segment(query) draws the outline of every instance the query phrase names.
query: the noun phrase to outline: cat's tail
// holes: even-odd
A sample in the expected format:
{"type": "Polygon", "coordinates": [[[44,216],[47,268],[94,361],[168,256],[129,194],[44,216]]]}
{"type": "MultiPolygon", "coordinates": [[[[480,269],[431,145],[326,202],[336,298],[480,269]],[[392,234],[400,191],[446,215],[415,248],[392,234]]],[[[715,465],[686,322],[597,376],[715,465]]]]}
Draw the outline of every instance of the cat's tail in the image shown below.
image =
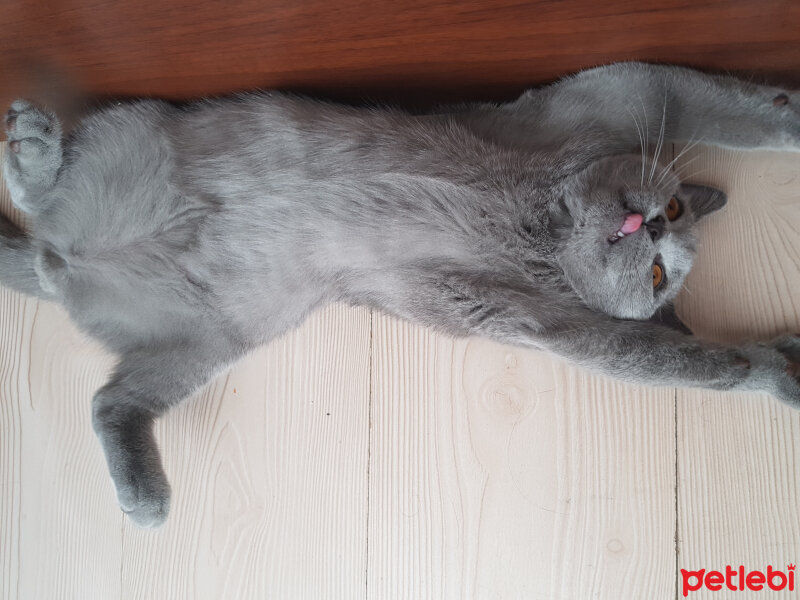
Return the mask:
{"type": "Polygon", "coordinates": [[[4,216],[0,215],[0,284],[25,294],[52,300],[53,294],[42,288],[36,266],[37,256],[42,253],[33,243],[28,235],[4,216]]]}

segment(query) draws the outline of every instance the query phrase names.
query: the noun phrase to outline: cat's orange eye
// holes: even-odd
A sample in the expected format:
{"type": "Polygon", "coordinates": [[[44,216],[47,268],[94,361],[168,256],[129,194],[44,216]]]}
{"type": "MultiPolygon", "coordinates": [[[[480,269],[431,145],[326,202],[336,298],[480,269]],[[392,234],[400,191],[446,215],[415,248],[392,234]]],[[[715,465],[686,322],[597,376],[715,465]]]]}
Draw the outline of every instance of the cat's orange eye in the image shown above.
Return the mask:
{"type": "Polygon", "coordinates": [[[666,210],[666,216],[669,221],[673,221],[679,217],[680,217],[683,211],[683,208],[681,203],[676,196],[672,196],[667,205],[666,210]]]}
{"type": "Polygon", "coordinates": [[[662,266],[657,263],[654,263],[652,268],[653,288],[656,289],[662,284],[664,279],[664,275],[662,266]]]}

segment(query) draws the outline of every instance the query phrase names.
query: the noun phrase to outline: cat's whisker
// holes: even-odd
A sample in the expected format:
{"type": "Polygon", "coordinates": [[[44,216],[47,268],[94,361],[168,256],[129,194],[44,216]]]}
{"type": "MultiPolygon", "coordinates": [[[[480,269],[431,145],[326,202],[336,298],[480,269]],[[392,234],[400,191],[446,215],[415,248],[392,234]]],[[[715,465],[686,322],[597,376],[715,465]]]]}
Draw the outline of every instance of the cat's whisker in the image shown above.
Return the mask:
{"type": "Polygon", "coordinates": [[[683,178],[683,174],[688,167],[697,161],[700,160],[701,156],[697,155],[688,160],[683,163],[676,165],[675,172],[679,177],[679,178],[683,178]]]}
{"type": "Polygon", "coordinates": [[[706,136],[705,135],[698,137],[700,138],[695,139],[697,132],[696,128],[694,132],[688,141],[683,148],[676,157],[676,160],[705,140],[706,136]]]}
{"type": "MultiPolygon", "coordinates": [[[[649,148],[649,125],[647,115],[647,110],[645,104],[641,95],[637,88],[636,93],[643,111],[644,125],[644,144],[642,150],[646,159],[647,148],[649,148]]],[[[642,179],[641,186],[643,189],[643,184],[645,163],[643,162],[642,179]]]]}
{"type": "MultiPolygon", "coordinates": [[[[656,188],[660,185],[661,181],[665,178],[669,171],[677,162],[682,156],[702,142],[705,136],[693,141],[694,137],[694,133],[688,143],[683,148],[667,165],[663,170],[660,176],[656,182],[656,188]]],[[[691,160],[683,164],[691,164],[695,159],[696,157],[691,160]]]]}
{"type": "Polygon", "coordinates": [[[709,167],[704,167],[703,169],[697,170],[690,174],[686,176],[681,175],[681,179],[684,181],[688,181],[695,177],[699,175],[705,174],[709,169],[709,167]]]}
{"type": "Polygon", "coordinates": [[[665,91],[662,113],[662,118],[660,130],[655,153],[648,182],[648,184],[651,184],[658,162],[663,145],[665,130],[665,122],[667,98],[666,89],[665,91]]]}
{"type": "MultiPolygon", "coordinates": [[[[700,157],[699,155],[694,157],[682,164],[677,166],[674,172],[677,177],[682,182],[685,178],[682,173],[687,167],[698,160],[700,157]]],[[[669,185],[670,181],[662,178],[657,182],[655,187],[658,191],[662,191],[669,185]]],[[[664,177],[670,172],[668,170],[664,177]]]]}
{"type": "Polygon", "coordinates": [[[684,168],[686,165],[690,164],[695,161],[697,157],[691,159],[682,165],[677,166],[676,163],[685,152],[681,152],[681,153],[668,163],[655,183],[656,187],[660,187],[669,173],[670,173],[673,166],[675,166],[675,173],[678,173],[680,168],[684,168]]]}
{"type": "Polygon", "coordinates": [[[645,165],[645,159],[646,155],[645,148],[645,142],[643,132],[639,122],[636,116],[633,112],[630,107],[626,106],[626,110],[630,115],[633,120],[637,130],[637,134],[639,139],[640,144],[642,161],[641,166],[641,173],[640,190],[643,186],[644,175],[645,165]]]}
{"type": "Polygon", "coordinates": [[[681,158],[685,154],[690,151],[705,140],[705,136],[701,136],[695,140],[696,130],[695,131],[687,143],[678,154],[675,158],[676,160],[681,158]]]}
{"type": "Polygon", "coordinates": [[[675,170],[677,174],[681,175],[685,171],[688,166],[701,159],[702,156],[698,154],[690,159],[682,163],[677,164],[675,170]]]}

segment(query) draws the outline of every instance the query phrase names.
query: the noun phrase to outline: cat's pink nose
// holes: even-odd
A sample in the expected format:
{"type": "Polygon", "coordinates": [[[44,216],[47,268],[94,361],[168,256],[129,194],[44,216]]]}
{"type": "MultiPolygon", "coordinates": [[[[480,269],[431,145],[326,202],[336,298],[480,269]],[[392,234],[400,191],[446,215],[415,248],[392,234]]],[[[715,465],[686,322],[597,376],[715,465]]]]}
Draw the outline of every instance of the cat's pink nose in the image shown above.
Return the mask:
{"type": "Polygon", "coordinates": [[[643,222],[643,215],[636,213],[632,213],[627,215],[624,222],[620,232],[626,235],[636,232],[641,226],[643,222]]]}

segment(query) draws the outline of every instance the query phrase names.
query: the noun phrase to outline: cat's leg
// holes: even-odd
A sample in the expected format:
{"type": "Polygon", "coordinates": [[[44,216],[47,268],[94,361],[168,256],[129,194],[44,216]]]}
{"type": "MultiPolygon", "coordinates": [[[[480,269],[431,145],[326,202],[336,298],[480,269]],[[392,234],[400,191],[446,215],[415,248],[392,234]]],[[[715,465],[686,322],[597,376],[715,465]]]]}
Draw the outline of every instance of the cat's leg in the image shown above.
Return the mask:
{"type": "Polygon", "coordinates": [[[209,336],[208,339],[193,339],[127,353],[122,358],[109,382],[96,393],[93,402],[93,425],[103,449],[121,508],[136,526],[153,528],[164,524],[169,508],[170,490],[154,435],[154,420],[173,406],[190,396],[239,356],[221,342],[222,336],[209,336]]]}
{"type": "Polygon", "coordinates": [[[4,122],[9,144],[3,167],[4,176],[14,204],[23,211],[35,214],[39,209],[39,198],[55,185],[58,173],[62,163],[62,132],[60,123],[54,115],[23,100],[17,100],[12,105],[5,117],[4,122]]]}
{"type": "Polygon", "coordinates": [[[628,151],[643,144],[655,146],[673,142],[681,143],[694,142],[740,149],[767,149],[800,151],[800,92],[753,84],[731,77],[706,74],[686,68],[638,63],[619,63],[585,71],[544,88],[531,90],[503,109],[524,123],[525,134],[538,143],[560,144],[580,136],[589,137],[585,151],[600,153],[628,151]]]}
{"type": "Polygon", "coordinates": [[[787,335],[767,343],[747,343],[735,346],[726,346],[704,342],[690,335],[650,322],[616,320],[603,317],[581,324],[579,319],[568,327],[557,328],[539,333],[535,338],[535,343],[577,364],[623,380],[647,384],[716,389],[766,392],[796,409],[800,409],[800,336],[787,335]]]}
{"type": "Polygon", "coordinates": [[[437,300],[428,305],[437,312],[425,311],[435,319],[416,318],[420,321],[447,325],[455,332],[491,338],[499,342],[549,351],[578,365],[621,380],[652,385],[766,392],[794,408],[800,409],[800,336],[785,335],[770,342],[723,345],[704,341],[692,335],[667,306],[663,324],[658,322],[618,319],[588,309],[575,298],[541,286],[531,288],[493,278],[483,283],[473,276],[465,285],[463,276],[450,280],[440,275],[431,287],[422,286],[422,292],[435,290],[437,300]]]}
{"type": "Polygon", "coordinates": [[[53,291],[46,291],[40,284],[40,274],[36,264],[41,264],[42,252],[34,246],[29,236],[4,216],[0,215],[0,284],[25,294],[47,299],[54,299],[53,291]]]}

